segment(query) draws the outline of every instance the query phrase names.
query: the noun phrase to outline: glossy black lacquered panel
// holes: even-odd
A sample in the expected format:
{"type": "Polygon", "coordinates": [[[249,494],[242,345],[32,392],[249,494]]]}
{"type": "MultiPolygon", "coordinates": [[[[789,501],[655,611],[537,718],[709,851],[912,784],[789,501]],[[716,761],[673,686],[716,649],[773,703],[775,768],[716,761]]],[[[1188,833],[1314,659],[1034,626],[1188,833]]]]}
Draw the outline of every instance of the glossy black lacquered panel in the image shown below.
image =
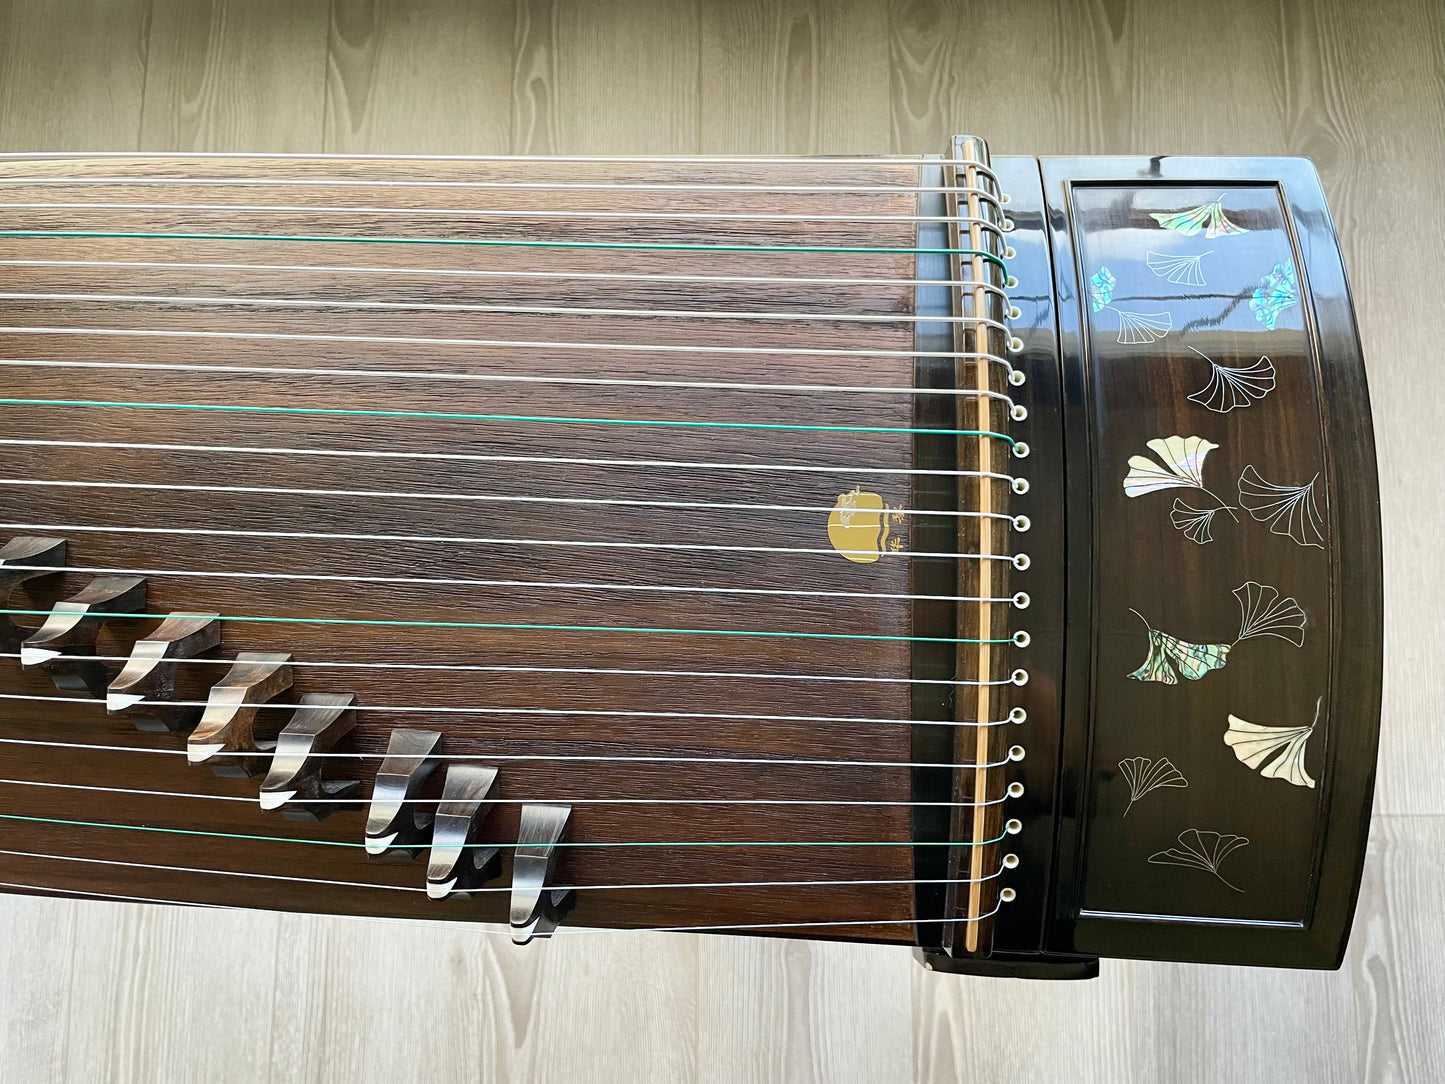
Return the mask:
{"type": "Polygon", "coordinates": [[[1380,652],[1378,517],[1368,403],[1339,254],[1312,167],[1295,160],[1046,161],[1046,188],[1053,217],[1067,388],[1070,644],[1064,761],[1078,768],[1062,776],[1054,948],[1117,955],[1328,966],[1342,953],[1362,858],[1377,735],[1380,652]]]}

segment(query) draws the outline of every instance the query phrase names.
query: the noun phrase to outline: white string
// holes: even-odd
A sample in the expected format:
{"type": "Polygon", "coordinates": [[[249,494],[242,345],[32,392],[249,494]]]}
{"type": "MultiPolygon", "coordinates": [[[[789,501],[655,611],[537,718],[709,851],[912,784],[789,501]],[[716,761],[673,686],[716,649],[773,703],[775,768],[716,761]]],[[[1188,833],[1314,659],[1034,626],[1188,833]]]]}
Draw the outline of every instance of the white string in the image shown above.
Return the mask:
{"type": "Polygon", "coordinates": [[[211,579],[238,579],[276,581],[361,583],[429,586],[505,587],[521,589],[627,591],[698,594],[726,594],[817,598],[848,598],[881,600],[974,602],[1018,605],[1015,597],[986,598],[978,596],[934,595],[876,592],[823,591],[776,588],[748,588],[703,586],[475,579],[471,578],[442,578],[345,574],[287,573],[221,570],[175,570],[26,564],[22,567],[31,572],[88,574],[114,576],[146,576],[211,579]]]}
{"type": "Polygon", "coordinates": [[[339,368],[80,360],[56,359],[2,358],[0,365],[9,368],[114,369],[146,371],[218,372],[269,375],[304,375],[423,380],[453,380],[477,382],[580,386],[664,388],[699,390],[724,390],[824,394],[835,393],[922,396],[989,397],[1014,405],[1014,400],[1007,393],[981,389],[854,385],[795,385],[739,382],[648,379],[617,377],[592,377],[446,372],[401,369],[339,368]]]}
{"type": "MultiPolygon", "coordinates": [[[[910,677],[775,673],[770,672],[567,667],[397,662],[364,662],[291,660],[289,666],[332,669],[440,671],[446,672],[527,673],[622,676],[629,677],[665,677],[717,679],[735,679],[751,681],[799,681],[966,686],[1014,684],[1011,678],[995,679],[982,682],[975,679],[934,679],[910,677]]],[[[233,666],[234,659],[193,657],[166,659],[167,665],[190,665],[233,666]]],[[[122,664],[129,661],[129,656],[86,656],[91,661],[122,664]]],[[[0,652],[0,658],[21,659],[19,652],[0,652]]]]}
{"type": "MultiPolygon", "coordinates": [[[[942,924],[978,922],[991,917],[999,911],[1001,903],[987,914],[974,917],[954,917],[871,920],[825,921],[731,925],[618,928],[562,926],[548,934],[549,939],[561,936],[676,933],[724,932],[755,929],[810,928],[853,926],[942,924]]],[[[227,905],[118,894],[56,886],[43,886],[17,882],[0,882],[1,887],[46,894],[51,896],[66,895],[125,902],[155,904],[236,911],[244,909],[227,905]]],[[[469,924],[469,930],[486,935],[512,937],[512,931],[505,927],[493,929],[481,924],[469,924]]],[[[342,915],[338,917],[377,922],[401,922],[405,920],[368,916],[342,915]]]]}
{"type": "MultiPolygon", "coordinates": [[[[761,806],[914,807],[977,808],[999,805],[1009,800],[1007,794],[980,802],[841,799],[747,798],[580,798],[558,797],[520,798],[488,797],[486,802],[497,805],[520,805],[540,803],[557,803],[575,805],[623,805],[640,806],[659,805],[761,806]]],[[[166,791],[34,780],[0,778],[0,785],[23,786],[102,793],[232,802],[256,805],[258,800],[253,797],[204,793],[166,791]]],[[[358,797],[318,797],[297,799],[296,805],[332,804],[358,807],[365,804],[365,799],[358,797]]],[[[438,805],[447,799],[405,797],[394,800],[396,804],[438,805]]]]}
{"type": "Polygon", "coordinates": [[[707,164],[796,165],[807,167],[921,165],[939,166],[964,165],[974,167],[976,172],[992,177],[992,173],[974,159],[957,159],[918,155],[883,155],[852,157],[804,155],[541,155],[516,154],[468,155],[444,154],[389,154],[238,151],[137,151],[46,151],[0,152],[0,160],[33,161],[76,159],[132,159],[235,160],[426,162],[451,161],[462,162],[530,163],[707,164]]]}
{"type": "Polygon", "coordinates": [[[444,461],[522,463],[577,466],[626,467],[771,472],[822,473],[856,475],[870,474],[919,476],[990,477],[1013,484],[1019,481],[1015,476],[1003,473],[971,470],[895,468],[867,466],[836,466],[812,464],[729,463],[725,462],[550,457],[404,451],[296,448],[240,445],[202,445],[101,441],[52,440],[0,438],[0,446],[61,447],[99,449],[327,457],[348,458],[415,459],[444,461]]]}
{"type": "Polygon", "coordinates": [[[994,362],[1012,369],[1011,364],[997,355],[962,351],[924,351],[872,348],[830,348],[787,346],[746,346],[707,344],[642,344],[495,340],[463,338],[349,335],[314,333],[275,333],[179,329],[87,328],[28,326],[0,327],[0,334],[70,335],[216,339],[227,340],[290,341],[431,345],[527,349],[717,354],[730,355],[784,355],[919,358],[976,358],[994,362]]]}
{"type": "MultiPolygon", "coordinates": [[[[0,888],[16,889],[43,894],[52,898],[62,898],[66,896],[81,896],[89,899],[212,909],[241,910],[237,908],[223,905],[111,893],[54,886],[44,886],[18,882],[0,881],[0,888]]],[[[488,933],[503,932],[487,930],[488,933]]]]}
{"type": "Polygon", "coordinates": [[[610,308],[508,304],[255,297],[136,294],[106,294],[2,292],[0,300],[183,305],[201,305],[278,308],[490,313],[497,314],[598,316],[658,319],[901,324],[926,323],[976,325],[1007,333],[1008,325],[988,317],[969,315],[866,314],[814,312],[610,308]]]}
{"type": "MultiPolygon", "coordinates": [[[[637,710],[487,706],[417,705],[385,705],[351,704],[349,710],[401,714],[490,715],[569,718],[577,716],[635,719],[681,719],[726,722],[805,722],[812,723],[914,726],[916,721],[906,718],[848,717],[637,710]]],[[[0,693],[0,700],[85,705],[104,710],[107,703],[102,699],[34,694],[0,693]]],[[[978,728],[1010,725],[1014,720],[1006,718],[1001,720],[975,721],[929,720],[930,725],[957,728],[978,728]]],[[[180,707],[205,708],[209,702],[204,700],[146,700],[134,702],[135,707],[180,707]]],[[[292,702],[274,702],[246,704],[248,710],[295,711],[299,705],[292,702]]]]}
{"type": "Polygon", "coordinates": [[[786,595],[801,598],[882,598],[919,603],[1006,603],[1017,607],[1017,597],[993,598],[967,594],[893,594],[886,591],[804,591],[781,587],[696,587],[665,584],[587,584],[580,582],[525,580],[458,580],[410,575],[334,575],[317,572],[244,572],[183,568],[86,568],[75,565],[22,565],[30,572],[79,572],[92,575],[159,575],[197,580],[273,580],[351,584],[407,584],[425,587],[513,587],[531,589],[594,591],[654,591],[658,593],[786,595]]]}
{"type": "MultiPolygon", "coordinates": [[[[621,281],[655,283],[696,283],[721,285],[922,286],[957,288],[961,283],[946,279],[861,278],[801,276],[722,275],[695,273],[592,272],[512,269],[424,268],[354,265],[157,261],[0,259],[0,266],[33,267],[71,267],[160,270],[284,271],[290,273],[366,274],[494,279],[538,279],[548,281],[621,281]]],[[[1005,298],[1009,296],[1003,288],[991,283],[968,281],[969,290],[980,288],[1005,298]]]]}
{"type": "Polygon", "coordinates": [[[428,216],[442,217],[537,219],[559,219],[567,221],[611,220],[716,221],[827,223],[966,223],[988,229],[1001,238],[1004,230],[993,220],[979,217],[940,215],[871,215],[820,213],[694,212],[676,211],[599,211],[580,208],[556,209],[519,209],[243,204],[56,202],[0,202],[0,210],[117,211],[177,211],[345,215],[399,215],[415,218],[428,216]]]}
{"type": "MultiPolygon", "coordinates": [[[[394,500],[406,499],[523,505],[533,504],[655,508],[700,511],[788,512],[826,514],[836,510],[836,505],[755,504],[736,502],[677,501],[634,498],[564,497],[512,494],[472,494],[416,491],[356,490],[285,487],[73,480],[0,478],[0,486],[243,494],[325,497],[346,497],[394,500]]],[[[946,509],[886,508],[878,511],[882,515],[935,516],[959,518],[992,518],[1012,524],[1015,517],[1007,513],[946,509]]]]}
{"type": "MultiPolygon", "coordinates": [[[[978,765],[929,762],[752,757],[726,757],[647,754],[643,755],[539,753],[511,754],[494,753],[482,754],[447,753],[445,758],[450,761],[512,762],[621,763],[716,764],[803,767],[893,768],[900,769],[949,769],[974,768],[978,765]]],[[[180,748],[133,746],[0,737],[0,744],[34,747],[189,757],[188,749],[180,748]]],[[[307,757],[341,760],[385,760],[387,753],[333,751],[311,751],[307,757]]],[[[215,756],[255,757],[256,752],[220,751],[215,756]]],[[[925,722],[918,725],[933,725],[925,722]]]]}
{"type": "MultiPolygon", "coordinates": [[[[394,885],[209,868],[202,868],[0,849],[0,855],[141,869],[168,872],[240,877],[296,883],[419,893],[428,891],[424,886],[394,885]]],[[[573,884],[548,885],[551,891],[604,891],[613,890],[750,888],[765,887],[841,887],[976,883],[974,879],[940,878],[936,879],[871,879],[705,882],[577,885],[573,884]]],[[[511,893],[511,886],[479,886],[465,890],[468,894],[489,893],[511,893]]],[[[1000,866],[996,872],[979,879],[985,881],[1000,877],[1005,867],[1000,866]]]]}
{"type": "MultiPolygon", "coordinates": [[[[532,546],[562,548],[644,549],[701,552],[737,552],[824,555],[854,553],[876,555],[876,551],[710,544],[585,540],[487,538],[479,537],[344,533],[196,528],[17,523],[0,523],[0,530],[152,534],[187,536],[285,538],[353,541],[388,541],[429,543],[532,546]]],[[[1017,561],[1021,555],[900,551],[894,556],[914,558],[1017,561]]]]}
{"type": "MultiPolygon", "coordinates": [[[[506,190],[626,190],[630,191],[729,192],[753,194],[800,193],[875,193],[879,194],[966,193],[976,190],[957,186],[918,186],[898,184],[871,185],[827,184],[822,185],[701,182],[495,181],[475,181],[396,179],[230,177],[155,177],[138,175],[134,176],[31,177],[23,176],[0,178],[0,185],[28,185],[212,186],[407,188],[506,190]]],[[[968,216],[944,221],[974,221],[968,216]]]]}

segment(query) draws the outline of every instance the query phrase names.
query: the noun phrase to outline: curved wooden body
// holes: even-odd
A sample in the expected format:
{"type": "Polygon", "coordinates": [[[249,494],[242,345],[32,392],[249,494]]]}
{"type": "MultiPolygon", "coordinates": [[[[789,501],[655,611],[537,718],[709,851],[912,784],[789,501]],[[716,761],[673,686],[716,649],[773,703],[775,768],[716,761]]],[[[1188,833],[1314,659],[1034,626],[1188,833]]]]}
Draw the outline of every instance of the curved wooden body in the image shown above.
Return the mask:
{"type": "MultiPolygon", "coordinates": [[[[505,922],[511,859],[523,803],[571,804],[555,882],[579,888],[567,925],[718,928],[941,945],[964,905],[930,884],[966,830],[919,802],[974,795],[911,765],[958,755],[931,719],[963,717],[950,696],[909,679],[951,673],[954,647],[913,639],[960,616],[914,600],[942,562],[908,558],[928,532],[917,427],[987,428],[908,393],[918,372],[919,165],[881,161],[827,166],[808,164],[58,157],[5,158],[9,203],[0,222],[0,349],[4,370],[0,535],[66,538],[69,567],[145,575],[147,614],[220,614],[222,647],[176,664],[178,696],[200,697],[240,651],[289,653],[292,687],[256,713],[254,737],[271,740],[306,694],[355,695],[325,773],[361,784],[304,824],[260,807],[260,777],[220,778],[185,757],[185,733],[143,733],[99,700],[59,703],[63,659],[25,670],[0,657],[0,811],[12,820],[0,879],[15,887],[202,903],[505,922]],[[436,755],[499,769],[478,841],[502,845],[503,878],[465,896],[428,899],[425,860],[382,861],[363,848],[364,803],[394,727],[440,732],[436,755]]],[[[1028,515],[1030,567],[1008,580],[1031,604],[1007,618],[1031,634],[988,665],[1031,675],[1002,705],[1025,706],[1029,721],[1005,736],[1028,751],[986,785],[1025,788],[996,818],[1018,817],[1017,867],[996,880],[1016,893],[973,954],[1083,968],[1098,953],[1328,965],[1343,945],[1361,858],[1378,714],[1379,564],[1367,398],[1337,251],[1312,171],[1295,162],[1045,162],[998,162],[1014,224],[1019,387],[1028,493],[1007,494],[1009,514],[1028,515]],[[1301,545],[1230,500],[1240,521],[1201,544],[1170,525],[1172,491],[1124,497],[1128,457],[1173,434],[1211,440],[1210,488],[1253,463],[1267,483],[1318,481],[1319,536],[1301,545]],[[1260,635],[1232,645],[1227,666],[1174,686],[1131,680],[1153,629],[1203,642],[1222,629],[1246,580],[1275,587],[1307,612],[1305,647],[1260,635]],[[1214,257],[1229,286],[1203,299],[1148,269],[1149,211],[1177,211],[1217,191],[1248,196],[1214,257]],[[1324,705],[1303,757],[1315,788],[1260,776],[1222,741],[1229,713],[1268,726],[1305,724],[1318,696],[1324,705]],[[1223,414],[1188,398],[1214,370],[1268,352],[1278,376],[1269,394],[1223,414]],[[1265,332],[1239,291],[1257,262],[1296,261],[1298,296],[1265,332]],[[1125,349],[1100,325],[1142,284],[1152,305],[1181,307],[1167,335],[1125,349]],[[1191,828],[1250,837],[1229,866],[1207,871],[1150,862],[1191,828]],[[1190,784],[1146,795],[1122,825],[1119,760],[1168,756],[1190,784]],[[1093,312],[1087,284],[1097,262],[1114,266],[1118,295],[1093,312]]],[[[29,627],[100,573],[72,572],[20,581],[8,604],[29,627]]],[[[158,621],[116,617],[94,640],[102,659],[122,658],[158,621]]],[[[443,791],[440,770],[416,792],[434,804],[443,791]]],[[[1165,250],[1184,235],[1155,225],[1165,250]]]]}

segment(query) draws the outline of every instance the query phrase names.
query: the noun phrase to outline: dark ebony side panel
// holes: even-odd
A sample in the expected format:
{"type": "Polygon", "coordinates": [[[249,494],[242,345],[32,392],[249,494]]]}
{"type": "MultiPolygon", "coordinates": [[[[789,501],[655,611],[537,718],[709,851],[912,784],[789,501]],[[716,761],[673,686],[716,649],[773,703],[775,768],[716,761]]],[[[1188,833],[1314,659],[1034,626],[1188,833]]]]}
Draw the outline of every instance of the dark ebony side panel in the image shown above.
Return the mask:
{"type": "Polygon", "coordinates": [[[1114,955],[1320,967],[1337,965],[1348,930],[1363,854],[1378,728],[1381,616],[1377,496],[1363,370],[1337,246],[1313,168],[1300,160],[1048,160],[1045,178],[1055,237],[1061,314],[1068,400],[1070,661],[1065,762],[1083,770],[1064,776],[1054,948],[1114,955]]]}

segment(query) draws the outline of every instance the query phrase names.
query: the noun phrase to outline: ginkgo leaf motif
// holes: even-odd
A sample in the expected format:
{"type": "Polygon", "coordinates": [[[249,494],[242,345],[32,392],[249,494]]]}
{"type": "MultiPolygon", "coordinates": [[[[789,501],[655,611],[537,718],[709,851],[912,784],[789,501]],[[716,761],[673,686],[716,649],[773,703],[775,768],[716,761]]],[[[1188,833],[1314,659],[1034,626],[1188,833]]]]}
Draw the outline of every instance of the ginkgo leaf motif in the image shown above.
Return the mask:
{"type": "Polygon", "coordinates": [[[1146,264],[1154,274],[1173,284],[1201,287],[1208,285],[1202,273],[1202,258],[1211,252],[1206,252],[1190,256],[1170,255],[1149,251],[1146,256],[1146,264]]]}
{"type": "Polygon", "coordinates": [[[1188,781],[1166,756],[1155,760],[1140,756],[1121,760],[1119,766],[1121,774],[1130,787],[1130,799],[1123,816],[1127,816],[1134,803],[1154,790],[1162,788],[1187,788],[1188,781]]]}
{"type": "Polygon", "coordinates": [[[1313,722],[1306,727],[1278,727],[1256,724],[1230,714],[1223,739],[1242,763],[1258,771],[1262,777],[1283,779],[1293,785],[1314,788],[1316,783],[1306,769],[1304,761],[1307,744],[1319,720],[1322,701],[1321,697],[1317,702],[1313,722]]]}
{"type": "Polygon", "coordinates": [[[1282,597],[1276,588],[1253,581],[1248,581],[1233,592],[1238,602],[1241,614],[1241,628],[1235,643],[1254,637],[1271,636],[1285,640],[1297,647],[1303,646],[1307,614],[1293,597],[1282,597]]]}
{"type": "Polygon", "coordinates": [[[1205,457],[1219,445],[1197,436],[1184,437],[1176,435],[1166,438],[1156,438],[1146,443],[1147,447],[1156,454],[1162,463],[1137,454],[1128,460],[1129,470],[1124,481],[1125,494],[1131,498],[1171,488],[1193,488],[1205,494],[1218,503],[1214,509],[1202,509],[1177,498],[1174,502],[1170,518],[1175,528],[1184,532],[1189,539],[1202,545],[1212,540],[1212,523],[1215,513],[1222,511],[1237,520],[1234,509],[1202,484],[1205,457]]]}
{"type": "Polygon", "coordinates": [[[1117,340],[1118,344],[1133,345],[1150,344],[1156,342],[1173,329],[1172,314],[1165,312],[1148,314],[1125,311],[1114,307],[1120,321],[1120,325],[1117,340]]]}
{"type": "Polygon", "coordinates": [[[1188,680],[1198,680],[1210,671],[1224,667],[1232,645],[1219,643],[1200,644],[1186,641],[1155,629],[1136,611],[1131,610],[1145,625],[1148,635],[1148,650],[1145,662],[1127,676],[1135,680],[1157,682],[1169,685],[1177,684],[1180,676],[1188,680]]]}
{"type": "Polygon", "coordinates": [[[1323,548],[1324,538],[1321,518],[1314,495],[1314,487],[1319,478],[1318,474],[1303,486],[1282,486],[1265,481],[1252,465],[1247,465],[1239,477],[1238,486],[1240,503],[1256,521],[1268,523],[1271,533],[1289,537],[1302,546],[1323,548]]]}
{"type": "Polygon", "coordinates": [[[1284,310],[1298,303],[1298,289],[1294,267],[1291,261],[1275,265],[1271,272],[1265,276],[1253,292],[1249,305],[1257,320],[1271,330],[1275,330],[1278,317],[1284,310]]]}
{"type": "Polygon", "coordinates": [[[1178,865],[1207,871],[1236,892],[1243,891],[1223,877],[1220,871],[1221,864],[1232,852],[1250,843],[1246,837],[1190,828],[1180,833],[1177,838],[1179,846],[1169,848],[1151,855],[1148,860],[1150,864],[1178,865]]]}
{"type": "Polygon", "coordinates": [[[1089,280],[1089,293],[1092,310],[1096,312],[1101,311],[1111,303],[1116,280],[1107,267],[1101,266],[1089,280]]]}
{"type": "Polygon", "coordinates": [[[1182,531],[1188,539],[1198,544],[1205,544],[1213,540],[1211,531],[1213,518],[1221,508],[1202,510],[1188,504],[1181,498],[1176,498],[1171,509],[1170,518],[1175,529],[1182,531]]]}
{"type": "Polygon", "coordinates": [[[1145,444],[1162,462],[1156,462],[1144,456],[1134,455],[1128,461],[1129,471],[1123,483],[1127,497],[1135,497],[1166,489],[1180,487],[1203,489],[1203,470],[1206,456],[1219,445],[1198,436],[1186,437],[1175,435],[1165,438],[1155,438],[1145,444]]]}
{"type": "Polygon", "coordinates": [[[1187,397],[1216,413],[1227,413],[1234,409],[1248,406],[1253,402],[1264,398],[1276,386],[1276,371],[1268,356],[1262,356],[1257,362],[1234,366],[1225,365],[1190,347],[1211,366],[1211,377],[1205,387],[1187,397]]]}
{"type": "Polygon", "coordinates": [[[1194,236],[1204,229],[1206,237],[1212,239],[1218,237],[1246,233],[1250,231],[1232,222],[1223,211],[1221,198],[1178,213],[1162,212],[1150,213],[1160,226],[1188,237],[1194,236]]]}
{"type": "Polygon", "coordinates": [[[1179,676],[1196,681],[1208,672],[1225,666],[1231,650],[1245,639],[1272,635],[1302,648],[1307,620],[1305,612],[1294,598],[1282,598],[1278,589],[1249,580],[1233,592],[1241,610],[1241,626],[1239,636],[1231,643],[1197,643],[1181,639],[1153,628],[1138,610],[1130,610],[1145,626],[1148,636],[1148,650],[1144,664],[1127,676],[1140,681],[1153,681],[1171,685],[1177,684],[1179,676]]]}
{"type": "Polygon", "coordinates": [[[1143,313],[1127,312],[1116,307],[1112,303],[1117,280],[1107,267],[1101,265],[1088,280],[1088,291],[1091,310],[1097,313],[1109,308],[1118,315],[1120,323],[1117,340],[1121,344],[1137,345],[1153,343],[1173,329],[1172,316],[1169,312],[1155,313],[1143,313]]]}

